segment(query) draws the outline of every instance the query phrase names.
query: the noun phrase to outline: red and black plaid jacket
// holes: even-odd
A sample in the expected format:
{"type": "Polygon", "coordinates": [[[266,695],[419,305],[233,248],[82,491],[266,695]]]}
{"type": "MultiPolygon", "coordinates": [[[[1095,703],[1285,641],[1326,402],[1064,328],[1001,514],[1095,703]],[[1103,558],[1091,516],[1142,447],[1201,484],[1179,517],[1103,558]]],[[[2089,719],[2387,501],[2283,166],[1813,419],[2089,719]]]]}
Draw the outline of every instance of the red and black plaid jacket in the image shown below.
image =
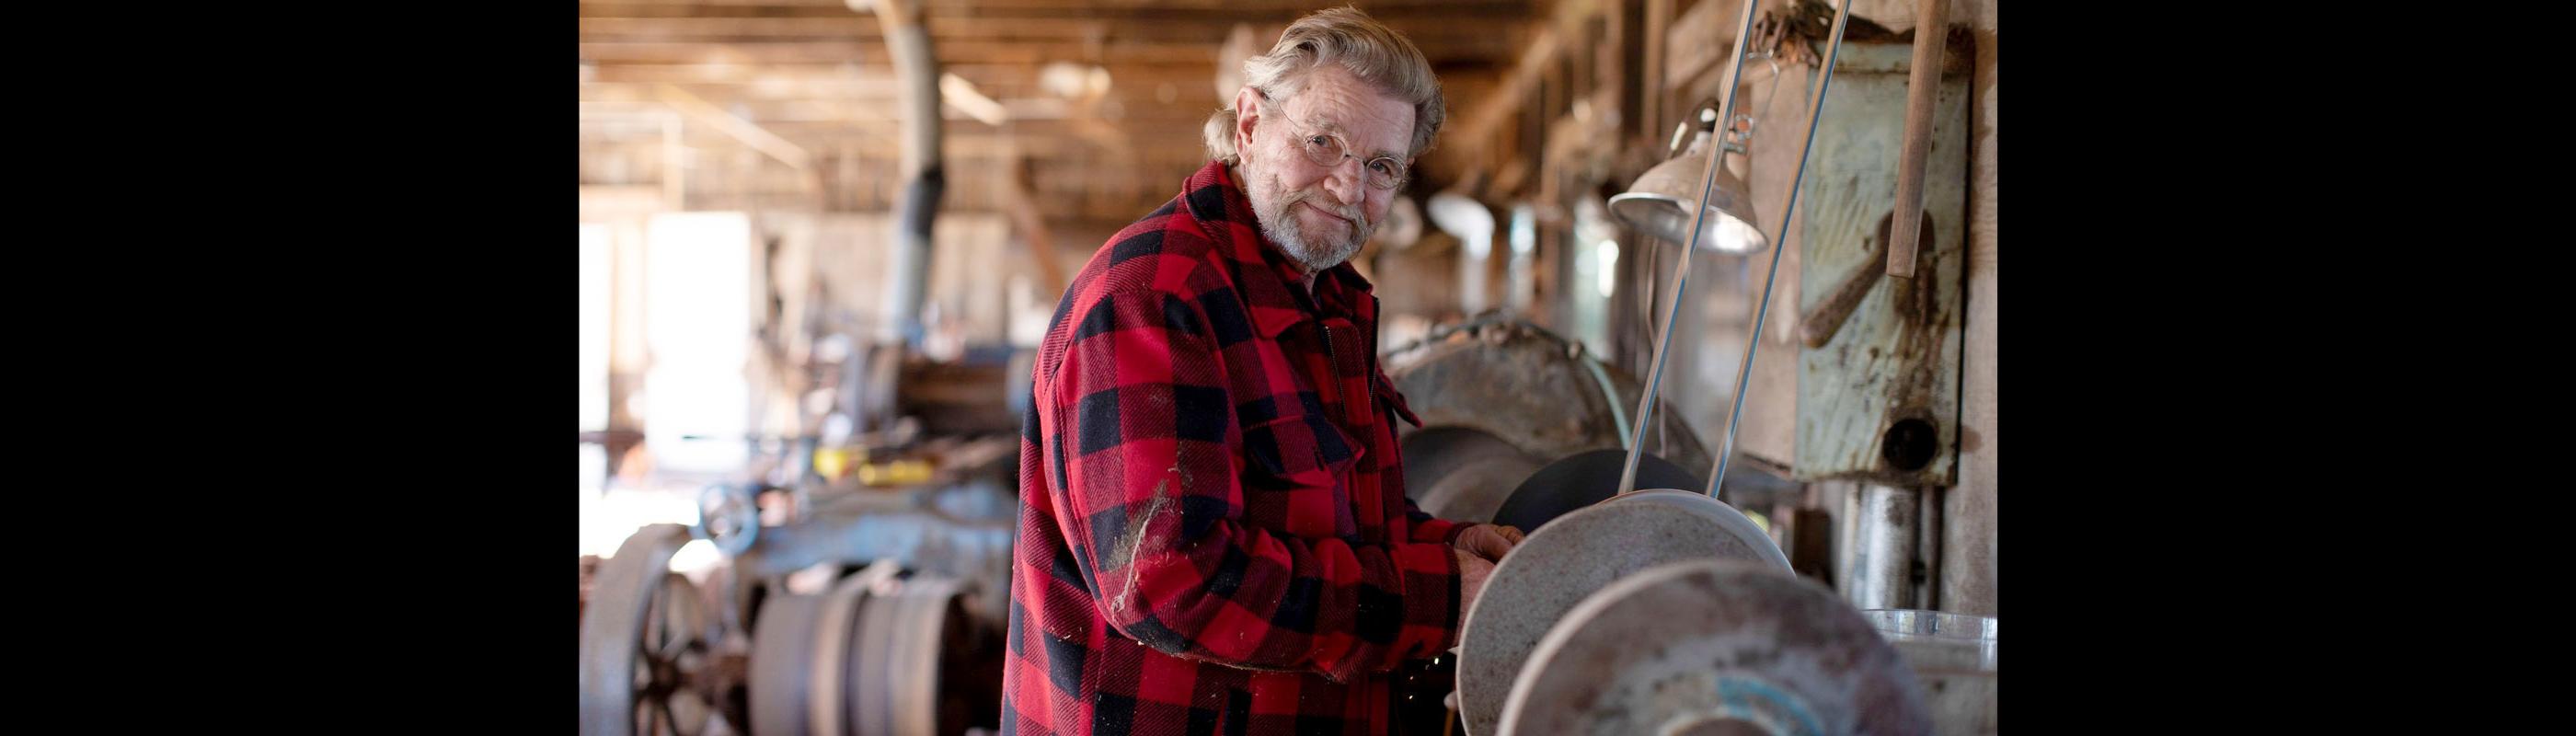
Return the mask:
{"type": "Polygon", "coordinates": [[[1431,518],[1405,497],[1393,423],[1399,416],[1418,425],[1375,362],[1377,301],[1347,263],[1322,273],[1310,298],[1294,269],[1258,231],[1249,201],[1223,164],[1212,162],[1190,177],[1181,196],[1115,235],[1074,278],[1040,349],[1020,460],[1020,505],[1001,724],[1005,734],[1386,734],[1393,706],[1390,668],[1452,647],[1460,618],[1458,570],[1448,542],[1465,526],[1431,518]]]}

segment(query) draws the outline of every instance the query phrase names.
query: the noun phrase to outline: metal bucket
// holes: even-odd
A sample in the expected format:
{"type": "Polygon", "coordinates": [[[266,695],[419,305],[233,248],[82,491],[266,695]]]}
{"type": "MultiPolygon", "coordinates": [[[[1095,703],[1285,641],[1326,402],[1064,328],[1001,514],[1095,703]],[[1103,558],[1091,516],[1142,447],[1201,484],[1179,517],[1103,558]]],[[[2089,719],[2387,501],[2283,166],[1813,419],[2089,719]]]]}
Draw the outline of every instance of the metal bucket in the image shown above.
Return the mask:
{"type": "Polygon", "coordinates": [[[1862,611],[1864,617],[1899,651],[1924,687],[1937,733],[1947,736],[1962,736],[1997,733],[1997,618],[1914,609],[1877,609],[1862,611]]]}

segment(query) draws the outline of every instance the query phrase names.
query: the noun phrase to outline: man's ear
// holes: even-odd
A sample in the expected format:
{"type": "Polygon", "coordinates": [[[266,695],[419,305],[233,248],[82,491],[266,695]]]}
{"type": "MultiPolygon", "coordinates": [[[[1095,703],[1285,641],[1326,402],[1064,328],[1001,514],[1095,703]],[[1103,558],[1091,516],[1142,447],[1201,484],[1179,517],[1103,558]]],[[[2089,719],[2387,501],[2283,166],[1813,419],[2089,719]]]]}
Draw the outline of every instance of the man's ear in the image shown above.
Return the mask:
{"type": "Polygon", "coordinates": [[[1236,151],[1239,157],[1248,157],[1253,147],[1253,136],[1257,123],[1266,112],[1264,108],[1265,97],[1257,88],[1246,84],[1238,91],[1234,105],[1237,115],[1234,134],[1236,151]]]}

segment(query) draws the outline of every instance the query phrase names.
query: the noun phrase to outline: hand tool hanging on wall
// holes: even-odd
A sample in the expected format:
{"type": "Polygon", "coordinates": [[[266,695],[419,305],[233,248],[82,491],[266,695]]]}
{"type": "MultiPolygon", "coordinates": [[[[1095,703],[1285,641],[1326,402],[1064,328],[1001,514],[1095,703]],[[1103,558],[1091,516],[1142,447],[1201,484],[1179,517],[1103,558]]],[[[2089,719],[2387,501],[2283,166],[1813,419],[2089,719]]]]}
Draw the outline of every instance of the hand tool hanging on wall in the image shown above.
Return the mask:
{"type": "Polygon", "coordinates": [[[1940,73],[1946,35],[1946,0],[1919,0],[1908,88],[1905,136],[1900,156],[1893,232],[1883,243],[1903,243],[1907,246],[1891,248],[1886,258],[1886,274],[1900,278],[1913,278],[1916,270],[1916,235],[1923,210],[1926,163],[1931,145],[1935,104],[1940,86],[1940,73]]]}

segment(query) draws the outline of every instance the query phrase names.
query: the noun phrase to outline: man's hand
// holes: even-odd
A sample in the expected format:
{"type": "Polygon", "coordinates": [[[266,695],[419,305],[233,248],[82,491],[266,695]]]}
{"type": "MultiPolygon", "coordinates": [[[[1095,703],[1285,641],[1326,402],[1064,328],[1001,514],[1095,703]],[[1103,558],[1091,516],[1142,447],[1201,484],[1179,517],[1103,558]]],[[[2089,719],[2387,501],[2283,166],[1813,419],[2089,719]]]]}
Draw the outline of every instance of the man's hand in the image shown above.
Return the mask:
{"type": "Polygon", "coordinates": [[[1461,577],[1460,590],[1460,609],[1462,621],[1480,594],[1485,583],[1495,569],[1495,564],[1463,549],[1455,549],[1452,554],[1457,558],[1461,577]]]}
{"type": "Polygon", "coordinates": [[[1491,524],[1477,524],[1460,533],[1453,543],[1454,548],[1468,552],[1487,561],[1497,563],[1515,546],[1523,539],[1523,532],[1515,527],[1491,524]]]}

